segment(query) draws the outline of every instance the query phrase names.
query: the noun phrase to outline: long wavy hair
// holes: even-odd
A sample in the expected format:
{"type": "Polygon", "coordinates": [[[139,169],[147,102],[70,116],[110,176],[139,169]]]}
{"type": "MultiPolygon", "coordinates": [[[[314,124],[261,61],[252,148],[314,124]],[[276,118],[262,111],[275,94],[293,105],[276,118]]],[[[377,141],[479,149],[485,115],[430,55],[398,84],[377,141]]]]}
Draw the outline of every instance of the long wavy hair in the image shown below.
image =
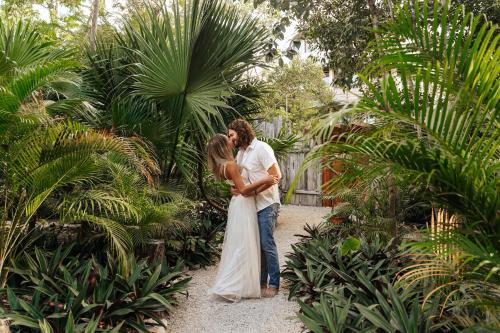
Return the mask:
{"type": "Polygon", "coordinates": [[[234,130],[237,134],[238,138],[238,147],[241,146],[246,147],[244,146],[249,146],[253,140],[256,136],[254,131],[253,131],[252,127],[248,122],[243,119],[237,119],[235,120],[234,120],[229,124],[228,129],[234,130]]]}
{"type": "Polygon", "coordinates": [[[228,145],[228,137],[223,134],[217,134],[213,137],[212,137],[207,146],[208,166],[210,170],[213,174],[216,180],[222,180],[226,179],[224,172],[224,166],[226,162],[234,160],[232,153],[228,145]]]}

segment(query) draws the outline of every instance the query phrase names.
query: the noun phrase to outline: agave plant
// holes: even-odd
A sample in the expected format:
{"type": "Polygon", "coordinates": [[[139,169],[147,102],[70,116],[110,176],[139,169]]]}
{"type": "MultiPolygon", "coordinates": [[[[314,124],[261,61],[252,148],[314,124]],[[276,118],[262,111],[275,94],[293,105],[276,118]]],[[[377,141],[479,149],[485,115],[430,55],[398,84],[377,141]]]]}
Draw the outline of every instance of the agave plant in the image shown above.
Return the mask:
{"type": "MultiPolygon", "coordinates": [[[[1,158],[0,180],[2,208],[0,212],[0,286],[4,285],[7,274],[5,266],[10,256],[16,254],[16,246],[36,221],[39,210],[50,198],[60,198],[60,192],[83,184],[98,183],[97,175],[100,169],[96,156],[113,153],[121,157],[138,172],[149,180],[158,170],[157,163],[146,146],[139,140],[120,138],[104,132],[99,132],[79,123],[50,115],[72,105],[81,104],[80,98],[70,99],[71,92],[77,90],[78,84],[74,71],[76,64],[69,54],[53,48],[51,43],[43,41],[40,35],[27,23],[11,24],[0,21],[0,44],[1,50],[0,69],[2,88],[0,92],[0,140],[1,158]],[[47,91],[58,92],[56,101],[47,98],[47,91]]],[[[131,246],[131,240],[125,229],[116,221],[80,210],[66,216],[68,221],[86,220],[107,233],[112,245],[125,269],[127,261],[127,251],[131,246]]],[[[120,203],[110,196],[103,201],[120,203]]],[[[127,206],[121,205],[122,210],[126,210],[127,206]]]]}

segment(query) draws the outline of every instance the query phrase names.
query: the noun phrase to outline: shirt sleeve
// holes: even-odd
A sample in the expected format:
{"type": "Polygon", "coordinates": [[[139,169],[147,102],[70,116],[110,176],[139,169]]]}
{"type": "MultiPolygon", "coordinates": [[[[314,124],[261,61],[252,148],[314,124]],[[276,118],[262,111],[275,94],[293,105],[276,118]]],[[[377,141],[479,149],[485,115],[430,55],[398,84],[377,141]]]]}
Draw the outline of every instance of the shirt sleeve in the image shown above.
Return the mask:
{"type": "Polygon", "coordinates": [[[273,149],[266,143],[265,142],[261,142],[258,148],[257,153],[258,158],[265,170],[268,170],[272,165],[276,163],[277,165],[277,160],[274,153],[273,149]]]}

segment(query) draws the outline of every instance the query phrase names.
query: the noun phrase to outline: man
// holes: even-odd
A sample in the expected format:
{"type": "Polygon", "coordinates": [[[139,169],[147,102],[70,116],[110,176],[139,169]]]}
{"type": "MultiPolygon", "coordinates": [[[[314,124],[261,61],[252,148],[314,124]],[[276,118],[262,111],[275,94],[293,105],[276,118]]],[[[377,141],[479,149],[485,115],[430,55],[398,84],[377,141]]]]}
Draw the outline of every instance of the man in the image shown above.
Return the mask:
{"type": "MultiPolygon", "coordinates": [[[[256,202],[260,237],[261,251],[261,293],[263,297],[273,297],[278,293],[280,282],[280,271],[278,254],[276,245],[273,234],[276,226],[278,214],[280,206],[280,199],[278,185],[276,184],[255,195],[256,202]]],[[[281,173],[278,165],[277,160],[271,147],[266,143],[256,139],[255,134],[250,124],[246,120],[238,119],[230,123],[228,127],[228,136],[230,141],[238,151],[236,158],[237,164],[244,167],[248,170],[250,182],[254,182],[268,175],[273,175],[281,179],[281,173]]],[[[231,192],[235,195],[239,194],[237,190],[232,187],[231,192]]]]}

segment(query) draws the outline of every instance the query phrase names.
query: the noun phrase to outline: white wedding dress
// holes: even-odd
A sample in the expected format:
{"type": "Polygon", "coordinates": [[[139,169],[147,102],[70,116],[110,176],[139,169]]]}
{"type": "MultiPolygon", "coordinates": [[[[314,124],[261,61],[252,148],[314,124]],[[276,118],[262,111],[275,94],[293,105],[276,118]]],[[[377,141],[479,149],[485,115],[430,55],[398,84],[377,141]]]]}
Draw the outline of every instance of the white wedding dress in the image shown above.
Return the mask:
{"type": "MultiPolygon", "coordinates": [[[[228,300],[236,302],[244,298],[260,298],[260,245],[256,206],[254,197],[245,197],[242,195],[232,196],[228,211],[228,218],[223,245],[222,252],[217,275],[213,286],[209,291],[210,294],[222,297],[228,300]]],[[[248,183],[248,174],[245,168],[242,171],[242,177],[245,183],[248,183]]],[[[232,185],[231,180],[227,182],[232,185]]]]}

